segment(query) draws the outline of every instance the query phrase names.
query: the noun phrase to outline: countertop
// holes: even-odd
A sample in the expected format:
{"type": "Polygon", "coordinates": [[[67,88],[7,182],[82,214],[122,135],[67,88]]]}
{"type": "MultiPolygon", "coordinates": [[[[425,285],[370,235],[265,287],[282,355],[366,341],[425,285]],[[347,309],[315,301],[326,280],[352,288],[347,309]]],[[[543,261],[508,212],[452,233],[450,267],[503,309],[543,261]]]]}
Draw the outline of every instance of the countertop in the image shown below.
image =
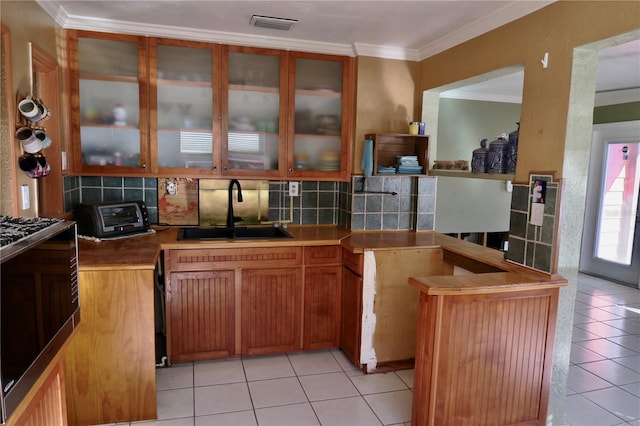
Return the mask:
{"type": "Polygon", "coordinates": [[[475,288],[475,291],[484,291],[479,287],[488,286],[525,285],[532,282],[547,282],[554,285],[564,280],[560,277],[531,270],[505,260],[502,252],[434,232],[392,231],[351,232],[344,227],[322,225],[318,226],[291,226],[286,229],[293,238],[260,240],[177,241],[178,227],[154,227],[155,233],[135,236],[123,239],[95,242],[79,239],[79,271],[122,269],[154,269],[162,250],[175,249],[233,248],[300,246],[340,245],[355,253],[361,253],[365,250],[383,250],[442,247],[444,260],[475,273],[466,278],[460,275],[431,278],[414,278],[412,284],[431,294],[475,288]]]}

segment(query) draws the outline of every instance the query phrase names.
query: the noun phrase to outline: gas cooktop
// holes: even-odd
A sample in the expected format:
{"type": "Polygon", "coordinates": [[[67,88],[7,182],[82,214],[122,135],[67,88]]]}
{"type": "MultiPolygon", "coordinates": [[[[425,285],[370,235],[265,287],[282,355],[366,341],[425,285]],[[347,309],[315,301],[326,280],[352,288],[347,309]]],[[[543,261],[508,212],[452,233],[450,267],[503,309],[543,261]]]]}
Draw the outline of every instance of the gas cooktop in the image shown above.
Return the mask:
{"type": "Polygon", "coordinates": [[[12,244],[26,237],[62,221],[61,219],[37,218],[18,217],[18,218],[0,215],[0,247],[4,247],[12,244]]]}

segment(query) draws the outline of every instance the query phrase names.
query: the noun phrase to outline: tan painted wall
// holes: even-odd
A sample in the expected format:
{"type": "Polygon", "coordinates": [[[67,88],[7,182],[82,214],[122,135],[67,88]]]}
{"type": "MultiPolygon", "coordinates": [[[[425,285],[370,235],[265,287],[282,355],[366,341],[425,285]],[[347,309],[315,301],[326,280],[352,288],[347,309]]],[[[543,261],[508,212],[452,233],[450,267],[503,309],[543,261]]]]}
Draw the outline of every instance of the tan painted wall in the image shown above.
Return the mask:
{"type": "Polygon", "coordinates": [[[560,1],[534,13],[425,60],[421,62],[420,84],[422,90],[428,90],[503,68],[523,64],[525,69],[517,177],[517,182],[526,182],[529,170],[557,170],[562,177],[562,170],[574,48],[634,30],[640,27],[640,2],[634,1],[623,2],[611,1],[560,1]],[[540,62],[545,52],[549,53],[548,68],[544,69],[540,62]]]}
{"type": "MultiPolygon", "coordinates": [[[[3,1],[1,7],[0,21],[9,28],[11,37],[12,72],[13,88],[11,96],[15,98],[16,90],[25,95],[30,91],[29,76],[29,49],[28,45],[30,41],[54,58],[58,58],[57,49],[57,24],[34,0],[23,0],[19,1],[3,1]]],[[[17,180],[18,187],[24,184],[28,184],[30,188],[30,200],[31,208],[27,210],[19,210],[19,216],[35,216],[37,199],[36,188],[36,181],[28,177],[18,169],[17,180]]],[[[4,147],[11,143],[15,143],[18,157],[21,152],[19,144],[12,138],[5,140],[8,136],[4,132],[0,141],[4,147]]],[[[9,200],[2,196],[3,204],[0,209],[3,214],[10,214],[12,210],[11,205],[5,205],[9,200]]],[[[13,200],[16,204],[20,200],[13,200]]],[[[57,118],[62,121],[62,116],[57,118]]]]}
{"type": "Polygon", "coordinates": [[[418,96],[420,64],[418,62],[375,58],[362,56],[357,58],[356,131],[352,157],[354,174],[361,174],[362,170],[360,166],[364,136],[368,133],[380,133],[387,132],[408,133],[408,121],[419,120],[422,96],[418,96]]]}

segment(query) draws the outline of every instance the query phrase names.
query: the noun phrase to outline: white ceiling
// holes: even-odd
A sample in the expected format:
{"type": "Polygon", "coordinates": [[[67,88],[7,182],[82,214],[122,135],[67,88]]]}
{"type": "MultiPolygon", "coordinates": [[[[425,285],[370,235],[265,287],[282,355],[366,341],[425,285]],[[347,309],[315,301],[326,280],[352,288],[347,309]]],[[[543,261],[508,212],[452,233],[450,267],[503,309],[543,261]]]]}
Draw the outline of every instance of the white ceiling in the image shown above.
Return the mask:
{"type": "MultiPolygon", "coordinates": [[[[409,60],[421,60],[547,6],[554,1],[538,0],[497,1],[474,0],[421,1],[359,0],[350,1],[328,0],[275,1],[265,0],[250,1],[186,0],[138,0],[134,1],[110,0],[36,0],[62,27],[175,38],[355,56],[360,55],[409,60]],[[253,14],[299,20],[288,32],[253,27],[249,23],[253,14]]],[[[616,91],[620,89],[640,89],[640,40],[632,43],[602,50],[599,61],[597,91],[616,91]]],[[[523,78],[520,72],[459,89],[448,96],[517,102],[521,99],[523,78]]]]}

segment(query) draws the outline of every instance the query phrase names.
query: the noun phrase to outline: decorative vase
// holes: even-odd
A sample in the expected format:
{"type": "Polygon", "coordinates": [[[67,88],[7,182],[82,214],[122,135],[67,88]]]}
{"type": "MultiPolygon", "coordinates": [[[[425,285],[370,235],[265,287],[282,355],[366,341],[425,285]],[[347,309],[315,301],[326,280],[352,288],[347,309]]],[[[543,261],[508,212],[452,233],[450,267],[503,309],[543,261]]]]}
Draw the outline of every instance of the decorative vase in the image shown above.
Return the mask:
{"type": "Polygon", "coordinates": [[[472,154],[471,169],[472,173],[487,173],[487,160],[488,150],[486,147],[487,143],[487,139],[482,139],[480,143],[480,148],[475,149],[472,154]]]}
{"type": "Polygon", "coordinates": [[[509,134],[508,138],[508,142],[506,152],[506,174],[515,174],[516,169],[517,157],[518,146],[519,132],[519,127],[521,123],[517,122],[518,128],[514,131],[509,134]]]}
{"type": "Polygon", "coordinates": [[[495,140],[490,143],[489,146],[488,156],[487,157],[488,165],[487,169],[489,174],[506,174],[506,160],[505,156],[507,145],[506,135],[502,135],[495,140]]]}

